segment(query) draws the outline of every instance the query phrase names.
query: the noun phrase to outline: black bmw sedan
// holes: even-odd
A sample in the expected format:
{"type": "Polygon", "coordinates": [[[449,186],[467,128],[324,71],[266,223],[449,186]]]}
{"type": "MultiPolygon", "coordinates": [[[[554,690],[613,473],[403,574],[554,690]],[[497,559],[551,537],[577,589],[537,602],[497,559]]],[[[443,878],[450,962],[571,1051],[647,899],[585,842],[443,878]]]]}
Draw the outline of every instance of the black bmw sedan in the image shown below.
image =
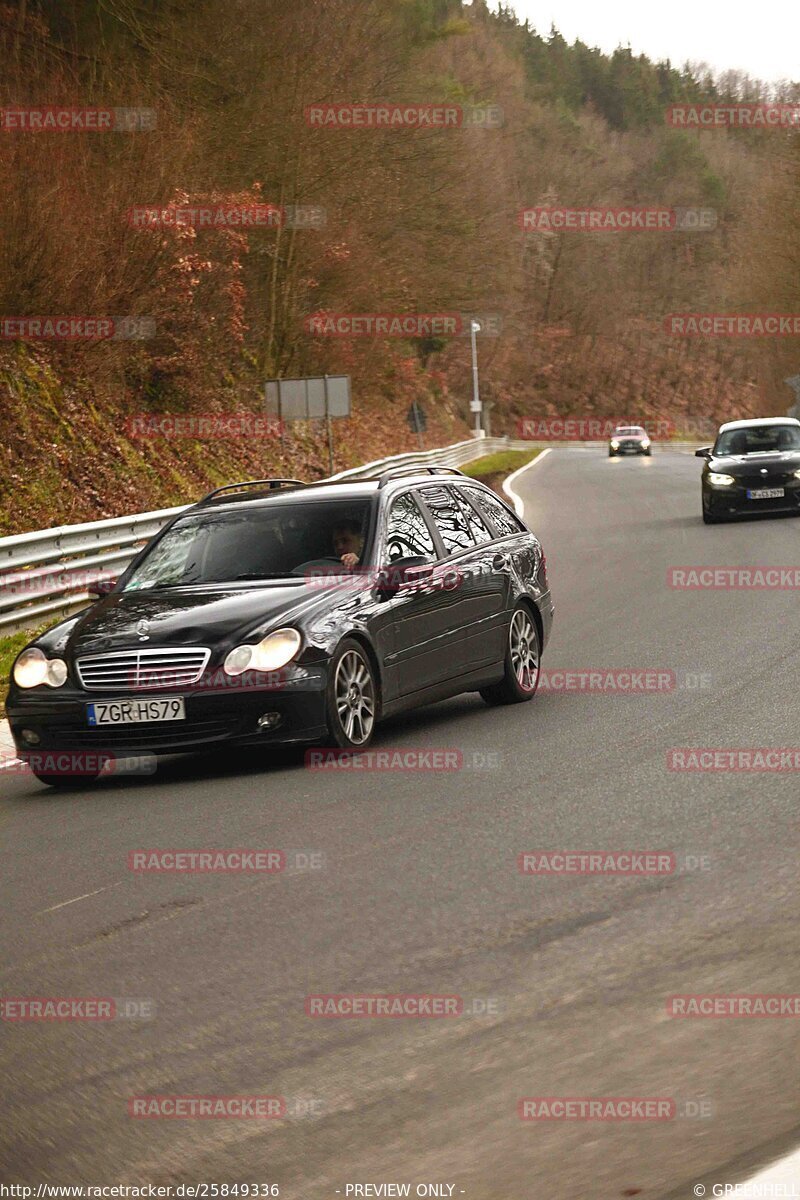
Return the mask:
{"type": "Polygon", "coordinates": [[[694,454],[705,459],[701,481],[703,521],[707,524],[717,523],[735,516],[769,512],[800,512],[800,421],[788,417],[733,421],[720,426],[714,446],[699,448],[694,454]]]}
{"type": "Polygon", "coordinates": [[[117,580],[107,582],[97,603],[42,634],[17,657],[6,708],[18,753],[44,783],[63,785],[101,773],[102,755],[133,757],[241,745],[312,743],[353,750],[367,748],[379,718],[466,691],[478,691],[489,705],[529,701],[537,690],[541,654],[551,627],[553,609],[541,544],[498,495],[455,470],[406,468],[367,481],[312,484],[291,480],[260,480],[219,489],[178,515],[153,538],[117,580]]]}

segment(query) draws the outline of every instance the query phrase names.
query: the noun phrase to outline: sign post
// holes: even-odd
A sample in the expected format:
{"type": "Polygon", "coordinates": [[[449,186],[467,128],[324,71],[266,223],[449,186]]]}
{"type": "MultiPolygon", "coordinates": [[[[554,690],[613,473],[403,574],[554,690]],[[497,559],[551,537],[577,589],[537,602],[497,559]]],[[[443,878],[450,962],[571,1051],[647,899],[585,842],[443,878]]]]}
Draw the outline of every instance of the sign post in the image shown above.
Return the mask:
{"type": "Polygon", "coordinates": [[[481,411],[481,404],[479,394],[479,382],[477,353],[476,334],[481,331],[481,324],[473,318],[470,323],[473,384],[473,396],[470,406],[470,410],[475,416],[474,436],[478,438],[482,436],[481,411]]]}

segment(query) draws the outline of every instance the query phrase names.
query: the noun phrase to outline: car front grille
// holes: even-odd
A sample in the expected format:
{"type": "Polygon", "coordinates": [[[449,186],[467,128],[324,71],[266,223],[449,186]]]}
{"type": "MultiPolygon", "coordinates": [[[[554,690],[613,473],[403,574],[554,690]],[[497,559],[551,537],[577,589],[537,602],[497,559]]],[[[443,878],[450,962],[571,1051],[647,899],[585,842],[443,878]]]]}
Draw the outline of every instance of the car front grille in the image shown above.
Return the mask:
{"type": "Polygon", "coordinates": [[[792,474],[780,473],[766,475],[738,476],[737,483],[743,488],[755,489],[777,487],[797,487],[797,477],[792,474]]]}
{"type": "Polygon", "coordinates": [[[181,687],[195,683],[202,675],[210,656],[210,649],[202,647],[163,647],[138,650],[117,651],[80,657],[76,661],[77,674],[82,687],[91,691],[124,692],[128,690],[181,687]]]}

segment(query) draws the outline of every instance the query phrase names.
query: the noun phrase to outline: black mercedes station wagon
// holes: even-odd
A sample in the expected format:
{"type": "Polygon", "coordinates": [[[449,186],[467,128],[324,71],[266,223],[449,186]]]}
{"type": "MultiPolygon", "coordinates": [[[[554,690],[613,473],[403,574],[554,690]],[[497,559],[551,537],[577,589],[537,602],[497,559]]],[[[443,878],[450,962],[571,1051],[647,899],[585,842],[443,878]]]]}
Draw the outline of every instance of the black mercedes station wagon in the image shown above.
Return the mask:
{"type": "MultiPolygon", "coordinates": [[[[124,758],[241,745],[316,743],[343,749],[366,749],[378,719],[414,706],[475,690],[491,705],[529,701],[537,690],[541,653],[551,629],[553,609],[541,544],[497,494],[451,468],[402,468],[369,480],[312,484],[280,479],[251,481],[218,489],[179,514],[154,537],[118,578],[97,585],[98,602],[38,637],[15,661],[6,709],[18,753],[44,783],[75,783],[74,769],[63,758],[93,750],[124,758]]],[[[80,771],[83,782],[99,768],[80,771]]]]}
{"type": "Polygon", "coordinates": [[[774,512],[800,512],[800,421],[787,417],[732,421],[720,426],[714,446],[701,447],[694,454],[705,459],[701,484],[703,521],[707,524],[719,523],[735,516],[774,512]]]}

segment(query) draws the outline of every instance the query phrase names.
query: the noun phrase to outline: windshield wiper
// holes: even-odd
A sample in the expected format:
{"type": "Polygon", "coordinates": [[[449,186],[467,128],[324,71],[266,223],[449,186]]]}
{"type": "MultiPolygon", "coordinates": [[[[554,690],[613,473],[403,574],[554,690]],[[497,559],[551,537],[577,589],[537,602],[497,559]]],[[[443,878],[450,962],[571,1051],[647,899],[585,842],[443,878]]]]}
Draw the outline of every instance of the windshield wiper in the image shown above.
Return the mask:
{"type": "Polygon", "coordinates": [[[251,580],[272,579],[291,580],[291,576],[284,573],[272,573],[253,572],[249,573],[243,573],[235,576],[230,580],[220,580],[214,582],[230,582],[242,580],[251,580]]]}

